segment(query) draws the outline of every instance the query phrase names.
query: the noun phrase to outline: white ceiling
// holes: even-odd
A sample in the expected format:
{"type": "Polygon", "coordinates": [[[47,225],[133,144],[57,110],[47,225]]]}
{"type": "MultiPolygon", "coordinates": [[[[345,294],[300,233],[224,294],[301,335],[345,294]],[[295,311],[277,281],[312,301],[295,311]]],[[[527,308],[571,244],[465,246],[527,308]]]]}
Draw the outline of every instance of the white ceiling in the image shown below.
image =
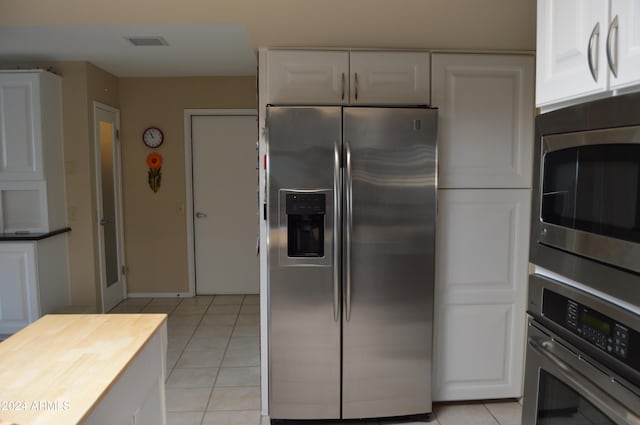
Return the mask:
{"type": "Polygon", "coordinates": [[[206,76],[219,75],[256,75],[256,58],[252,44],[243,26],[234,24],[147,24],[143,25],[83,25],[0,27],[0,58],[2,62],[21,63],[55,61],[88,61],[118,77],[206,76]],[[168,42],[168,46],[156,46],[136,47],[124,38],[131,36],[161,36],[168,42]]]}

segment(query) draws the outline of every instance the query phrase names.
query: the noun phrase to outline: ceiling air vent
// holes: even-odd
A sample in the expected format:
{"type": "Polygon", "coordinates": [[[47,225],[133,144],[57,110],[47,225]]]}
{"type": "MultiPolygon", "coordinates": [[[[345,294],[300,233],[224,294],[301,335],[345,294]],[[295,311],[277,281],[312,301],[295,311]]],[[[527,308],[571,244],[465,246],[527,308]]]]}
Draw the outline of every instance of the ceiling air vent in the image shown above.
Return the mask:
{"type": "Polygon", "coordinates": [[[128,36],[130,37],[125,37],[129,42],[135,46],[168,46],[167,41],[163,37],[159,36],[128,36]]]}

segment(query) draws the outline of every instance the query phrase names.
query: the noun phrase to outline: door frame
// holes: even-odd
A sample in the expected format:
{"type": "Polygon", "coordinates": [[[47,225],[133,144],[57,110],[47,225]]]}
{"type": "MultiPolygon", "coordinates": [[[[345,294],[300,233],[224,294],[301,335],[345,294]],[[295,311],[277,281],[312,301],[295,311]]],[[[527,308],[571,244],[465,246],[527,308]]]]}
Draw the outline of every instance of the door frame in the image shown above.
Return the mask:
{"type": "MultiPolygon", "coordinates": [[[[193,204],[194,199],[193,192],[193,164],[192,151],[193,147],[192,132],[192,118],[196,116],[254,116],[258,119],[258,109],[184,109],[185,153],[185,191],[186,195],[185,216],[187,239],[188,281],[189,289],[188,296],[196,296],[195,248],[193,204]]],[[[256,134],[256,143],[258,140],[258,134],[256,134]]]]}
{"type": "MultiPolygon", "coordinates": [[[[101,312],[105,314],[105,306],[106,268],[104,256],[104,235],[99,223],[102,209],[102,184],[100,161],[100,138],[99,121],[97,117],[97,110],[107,111],[115,114],[115,137],[116,143],[114,144],[115,154],[114,168],[116,176],[114,183],[115,194],[114,199],[116,208],[117,224],[117,234],[118,260],[120,268],[125,266],[123,211],[122,166],[121,148],[119,135],[120,127],[120,110],[94,100],[93,105],[94,137],[94,154],[96,201],[96,211],[99,265],[100,279],[99,278],[100,292],[100,304],[101,312]]],[[[126,274],[119,270],[123,285],[123,299],[127,299],[127,287],[126,274]]]]}

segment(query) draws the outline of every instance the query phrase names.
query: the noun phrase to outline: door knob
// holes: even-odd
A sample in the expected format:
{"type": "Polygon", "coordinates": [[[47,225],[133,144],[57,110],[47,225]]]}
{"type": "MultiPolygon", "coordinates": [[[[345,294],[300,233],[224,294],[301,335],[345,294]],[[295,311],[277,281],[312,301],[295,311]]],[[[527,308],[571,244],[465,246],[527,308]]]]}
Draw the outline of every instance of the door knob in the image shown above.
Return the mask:
{"type": "Polygon", "coordinates": [[[195,215],[196,218],[206,218],[207,216],[207,214],[202,212],[196,212],[195,215]]]}
{"type": "Polygon", "coordinates": [[[101,220],[100,218],[99,224],[103,226],[107,224],[107,220],[103,218],[101,220]]]}

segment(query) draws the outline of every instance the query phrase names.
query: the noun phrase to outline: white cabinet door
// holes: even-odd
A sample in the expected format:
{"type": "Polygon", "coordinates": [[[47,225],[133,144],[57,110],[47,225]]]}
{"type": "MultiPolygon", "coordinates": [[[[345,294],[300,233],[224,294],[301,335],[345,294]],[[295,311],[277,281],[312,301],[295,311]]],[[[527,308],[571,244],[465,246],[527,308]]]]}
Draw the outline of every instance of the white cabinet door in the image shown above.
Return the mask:
{"type": "Polygon", "coordinates": [[[298,51],[272,50],[268,52],[267,77],[268,102],[274,104],[304,104],[311,105],[334,104],[342,104],[348,102],[348,82],[349,62],[348,51],[298,51]]]}
{"type": "Polygon", "coordinates": [[[608,74],[605,47],[609,20],[608,15],[609,4],[607,0],[538,0],[537,43],[537,80],[536,105],[541,106],[573,99],[579,97],[604,92],[608,87],[608,74]],[[595,79],[589,66],[589,55],[590,51],[595,79]]]}
{"type": "Polygon", "coordinates": [[[21,329],[39,317],[35,255],[35,243],[5,243],[0,244],[0,334],[11,334],[21,329]]]}
{"type": "Polygon", "coordinates": [[[611,33],[610,48],[610,55],[615,68],[612,72],[610,84],[612,89],[617,89],[640,83],[640,2],[636,0],[611,0],[611,21],[613,22],[617,19],[617,27],[609,29],[611,33]]]}
{"type": "Polygon", "coordinates": [[[42,139],[39,77],[37,73],[0,73],[0,180],[35,180],[43,178],[41,141],[42,139]]]}
{"type": "Polygon", "coordinates": [[[401,104],[405,105],[418,104],[426,105],[430,103],[429,85],[430,77],[430,57],[428,52],[387,52],[372,51],[368,52],[350,52],[350,68],[351,72],[350,81],[350,103],[371,105],[376,104],[401,104]]]}
{"type": "Polygon", "coordinates": [[[533,57],[512,55],[432,54],[432,61],[432,105],[439,108],[438,129],[439,170],[439,188],[525,188],[531,186],[533,139],[534,134],[533,125],[534,62],[533,57]]]}
{"type": "Polygon", "coordinates": [[[525,312],[531,191],[527,189],[517,190],[440,190],[438,196],[439,207],[436,258],[436,277],[434,331],[434,401],[521,397],[525,331],[525,312]]]}

